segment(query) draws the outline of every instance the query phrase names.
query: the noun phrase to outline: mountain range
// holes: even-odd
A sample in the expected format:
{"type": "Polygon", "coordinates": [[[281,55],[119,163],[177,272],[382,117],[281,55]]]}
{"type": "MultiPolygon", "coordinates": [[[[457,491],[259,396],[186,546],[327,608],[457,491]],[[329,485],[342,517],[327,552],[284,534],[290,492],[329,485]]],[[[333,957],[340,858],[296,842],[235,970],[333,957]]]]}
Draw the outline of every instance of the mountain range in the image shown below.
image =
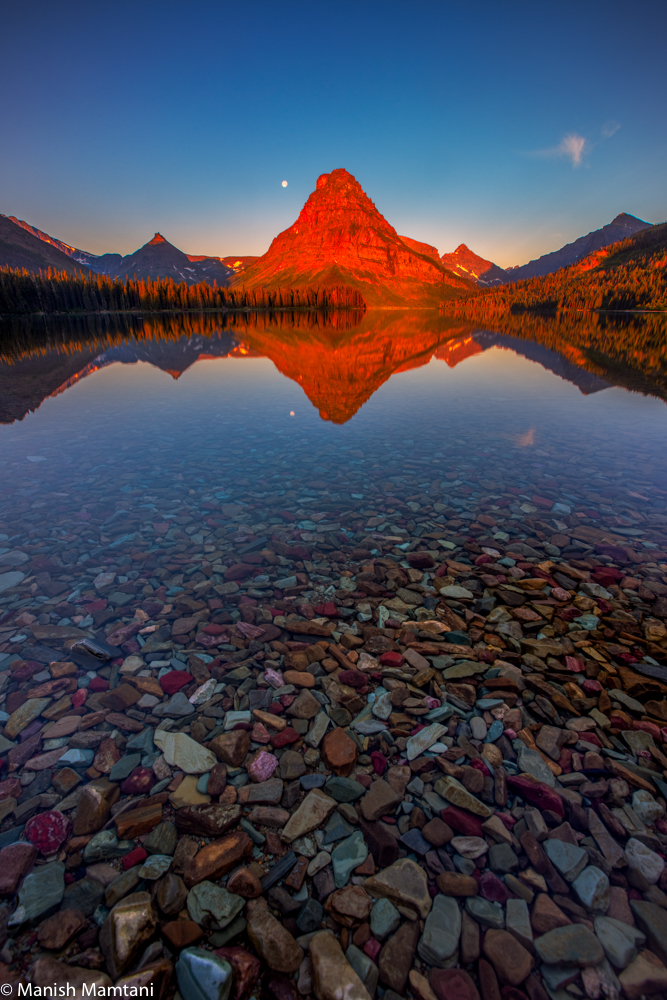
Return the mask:
{"type": "Polygon", "coordinates": [[[147,279],[169,278],[192,285],[200,282],[247,289],[345,285],[359,289],[369,306],[432,305],[466,294],[476,287],[494,286],[552,273],[577,262],[652,225],[622,212],[611,223],[525,265],[504,269],[476,254],[464,244],[441,256],[436,247],[397,233],[349,172],[341,168],[322,174],[294,224],[275,237],[266,253],[260,257],[244,255],[220,257],[186,254],[158,233],[136,252],[124,256],[113,252],[97,255],[74,247],[13,216],[0,215],[0,266],[24,268],[34,272],[51,268],[68,272],[99,273],[113,277],[147,279]]]}

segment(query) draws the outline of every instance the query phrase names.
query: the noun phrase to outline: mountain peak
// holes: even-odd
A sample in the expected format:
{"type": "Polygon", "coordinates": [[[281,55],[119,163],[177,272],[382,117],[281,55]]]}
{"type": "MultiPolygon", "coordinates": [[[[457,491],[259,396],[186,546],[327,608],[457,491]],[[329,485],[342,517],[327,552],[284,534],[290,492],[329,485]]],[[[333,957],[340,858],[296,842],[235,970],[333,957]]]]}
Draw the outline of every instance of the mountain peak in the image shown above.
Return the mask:
{"type": "Polygon", "coordinates": [[[274,238],[267,253],[245,271],[235,282],[249,288],[349,285],[360,291],[369,305],[408,303],[414,301],[432,305],[470,287],[465,281],[444,271],[434,248],[412,241],[405,241],[381,214],[353,175],[342,167],[318,176],[315,189],[308,198],[294,224],[274,238]]]}
{"type": "Polygon", "coordinates": [[[635,217],[628,213],[622,212],[617,215],[612,221],[611,225],[626,225],[630,224],[634,227],[638,223],[643,227],[648,227],[650,224],[643,221],[635,217]]]}
{"type": "Polygon", "coordinates": [[[156,232],[153,238],[145,245],[153,245],[163,243],[167,243],[166,239],[158,232],[156,232]]]}

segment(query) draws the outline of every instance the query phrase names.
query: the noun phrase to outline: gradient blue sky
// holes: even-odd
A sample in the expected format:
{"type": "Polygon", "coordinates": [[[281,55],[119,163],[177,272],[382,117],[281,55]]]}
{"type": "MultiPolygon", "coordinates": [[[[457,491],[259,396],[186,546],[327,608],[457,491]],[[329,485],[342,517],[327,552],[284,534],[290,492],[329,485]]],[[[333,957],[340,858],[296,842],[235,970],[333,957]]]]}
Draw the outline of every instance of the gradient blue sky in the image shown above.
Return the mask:
{"type": "Polygon", "coordinates": [[[621,210],[655,223],[667,219],[666,5],[659,2],[529,2],[456,4],[441,0],[301,0],[191,3],[145,0],[91,3],[26,1],[4,5],[0,95],[1,109],[0,212],[22,218],[71,244],[95,252],[132,252],[157,230],[187,253],[263,254],[275,234],[292,224],[320,173],[342,166],[351,171],[397,231],[449,252],[462,242],[503,266],[523,263],[610,221],[621,210]]]}

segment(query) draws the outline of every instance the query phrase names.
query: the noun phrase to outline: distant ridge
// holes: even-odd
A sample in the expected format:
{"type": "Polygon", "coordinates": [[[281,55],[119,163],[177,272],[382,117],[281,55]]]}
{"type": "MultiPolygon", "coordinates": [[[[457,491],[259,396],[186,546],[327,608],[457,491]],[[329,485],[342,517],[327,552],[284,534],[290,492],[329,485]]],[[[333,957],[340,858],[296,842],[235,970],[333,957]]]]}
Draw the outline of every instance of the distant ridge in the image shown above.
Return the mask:
{"type": "Polygon", "coordinates": [[[505,283],[509,279],[508,272],[492,262],[478,256],[464,244],[460,244],[453,253],[443,255],[440,259],[443,266],[464,278],[475,281],[479,286],[489,286],[505,283]]]}
{"type": "Polygon", "coordinates": [[[620,213],[611,223],[580,238],[556,251],[544,255],[524,265],[507,269],[508,279],[513,281],[546,275],[578,262],[591,253],[632,236],[644,229],[650,228],[652,224],[643,221],[626,213],[620,213]]]}
{"type": "Polygon", "coordinates": [[[221,258],[188,256],[164,238],[160,233],[156,233],[152,239],[132,254],[122,257],[116,254],[109,254],[99,257],[93,265],[98,272],[120,278],[157,279],[170,278],[178,283],[183,281],[190,285],[205,281],[225,288],[235,270],[222,263],[221,258]]]}
{"type": "Polygon", "coordinates": [[[88,268],[75,260],[52,242],[47,242],[32,232],[32,227],[4,215],[0,215],[0,266],[16,268],[24,268],[33,273],[46,271],[50,268],[70,274],[88,272],[88,268]]]}
{"type": "Polygon", "coordinates": [[[470,291],[470,283],[446,270],[437,258],[435,248],[401,237],[384,218],[353,176],[347,170],[340,168],[321,175],[295,223],[274,239],[267,253],[232,281],[233,286],[257,288],[347,285],[359,290],[369,306],[437,306],[442,301],[470,291]],[[424,247],[426,252],[415,250],[415,246],[424,247]]]}

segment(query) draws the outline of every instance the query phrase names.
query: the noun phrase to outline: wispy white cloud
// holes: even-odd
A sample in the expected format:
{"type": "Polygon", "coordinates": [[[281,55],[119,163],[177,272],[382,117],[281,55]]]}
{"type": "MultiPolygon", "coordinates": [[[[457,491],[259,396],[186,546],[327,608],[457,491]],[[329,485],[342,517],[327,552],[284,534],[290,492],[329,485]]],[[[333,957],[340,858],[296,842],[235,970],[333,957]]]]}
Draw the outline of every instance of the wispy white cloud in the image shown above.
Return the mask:
{"type": "Polygon", "coordinates": [[[606,139],[611,138],[621,127],[620,123],[614,120],[609,120],[602,126],[601,133],[602,137],[606,139]]]}
{"type": "Polygon", "coordinates": [[[576,132],[567,133],[556,146],[540,150],[534,150],[528,155],[544,158],[564,158],[569,160],[574,168],[580,167],[588,155],[600,142],[610,138],[621,128],[620,122],[609,120],[601,127],[600,134],[601,138],[597,142],[591,141],[582,135],[576,132]]]}

